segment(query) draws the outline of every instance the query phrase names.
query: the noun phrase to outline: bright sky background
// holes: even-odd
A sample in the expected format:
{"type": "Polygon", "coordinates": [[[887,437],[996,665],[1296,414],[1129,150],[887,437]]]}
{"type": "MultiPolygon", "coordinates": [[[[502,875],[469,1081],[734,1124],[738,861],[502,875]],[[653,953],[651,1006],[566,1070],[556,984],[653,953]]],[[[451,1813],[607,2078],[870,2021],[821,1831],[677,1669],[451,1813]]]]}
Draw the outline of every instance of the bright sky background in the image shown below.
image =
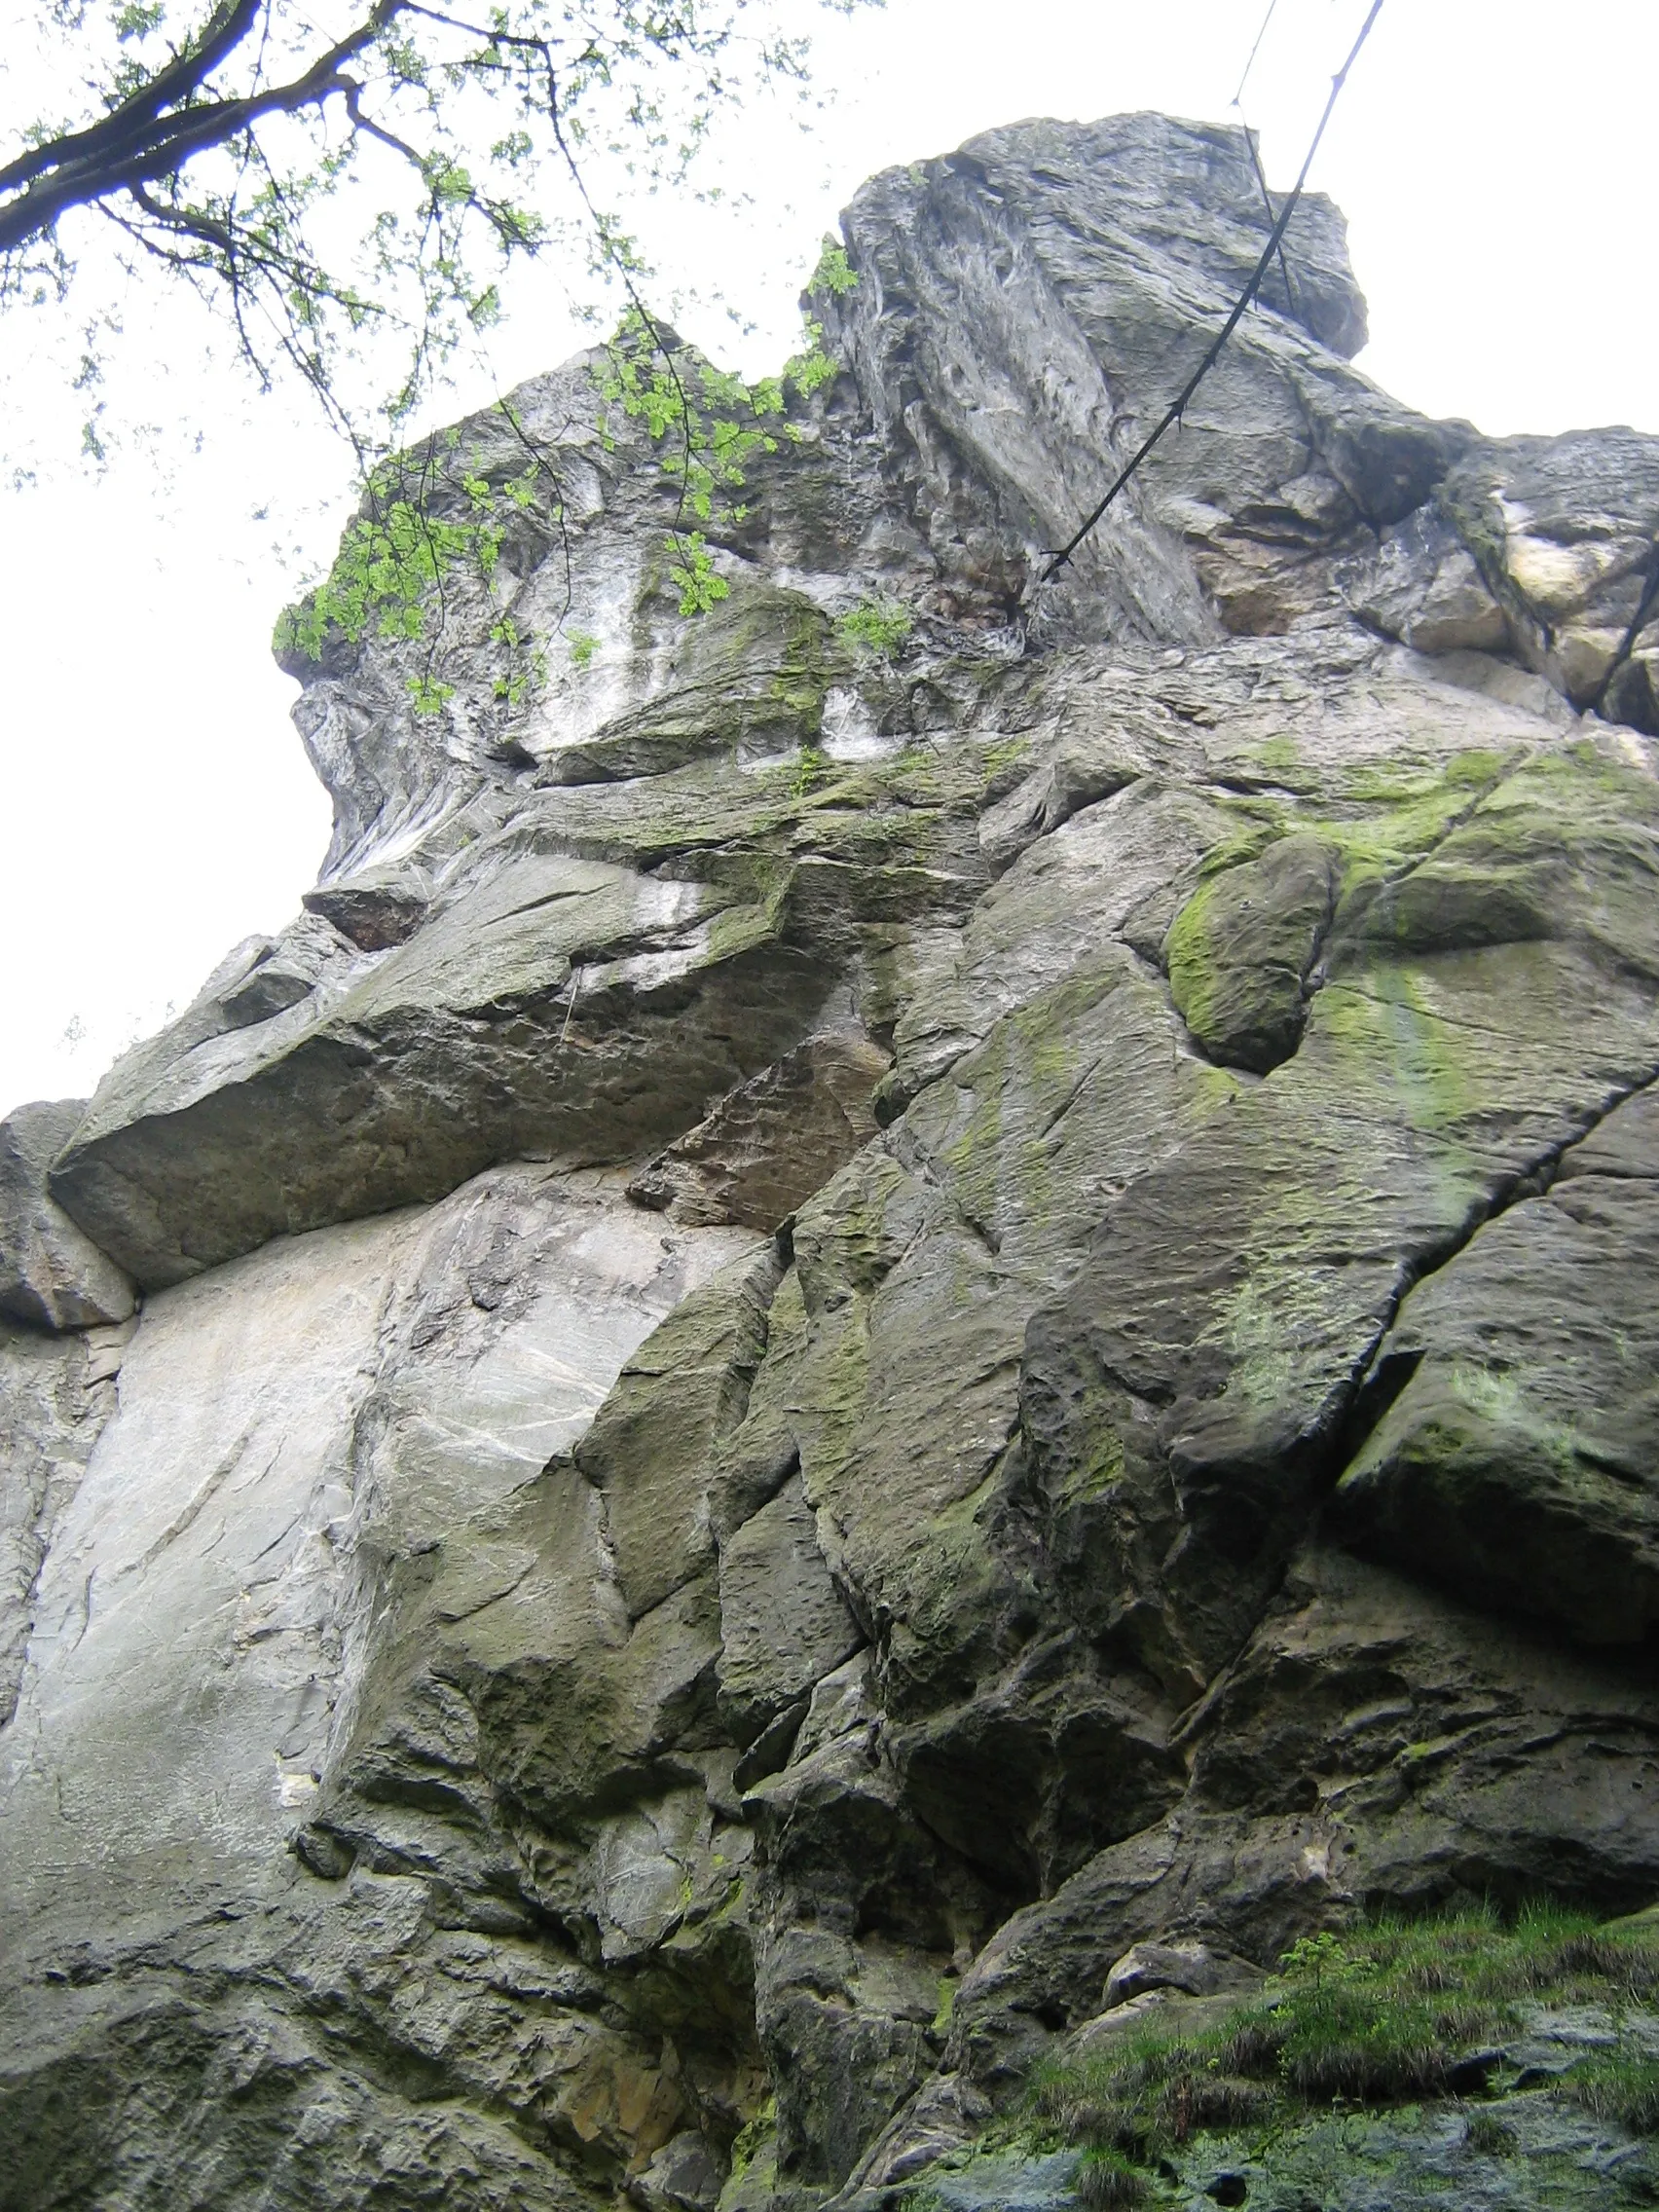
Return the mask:
{"type": "MultiPolygon", "coordinates": [[[[288,919],[317,870],[329,813],[286,716],[295,688],[268,659],[269,627],[306,565],[326,560],[343,518],[348,458],[288,396],[253,399],[226,369],[204,370],[196,313],[154,293],[129,301],[128,384],[116,403],[156,417],[166,465],[130,449],[97,481],[68,463],[0,497],[0,810],[7,849],[6,959],[0,973],[0,1101],[89,1092],[116,1051],[184,1003],[234,940],[288,919]]],[[[1430,414],[1466,416],[1493,434],[1623,422],[1659,433],[1659,292],[1648,275],[1653,88],[1659,81],[1659,8],[1645,0],[1388,0],[1322,147],[1312,181],[1343,204],[1375,335],[1360,363],[1380,384],[1430,414]]],[[[1225,121],[1267,0],[889,0],[885,12],[818,24],[818,81],[830,102],[806,139],[786,113],[751,112],[719,142],[710,171],[733,205],[656,209],[647,232],[660,269],[722,290],[752,327],[745,337],[689,312],[681,326],[750,374],[775,366],[793,345],[798,286],[838,208],[874,169],[947,150],[977,130],[1034,114],[1086,118],[1142,106],[1225,121]]],[[[1294,177],[1334,69],[1363,16],[1363,0],[1278,0],[1243,98],[1275,186],[1294,177]]],[[[520,294],[512,320],[441,414],[451,416],[569,352],[576,341],[553,286],[520,294]]],[[[60,379],[25,316],[0,321],[0,393],[11,428],[62,416],[60,379]]]]}

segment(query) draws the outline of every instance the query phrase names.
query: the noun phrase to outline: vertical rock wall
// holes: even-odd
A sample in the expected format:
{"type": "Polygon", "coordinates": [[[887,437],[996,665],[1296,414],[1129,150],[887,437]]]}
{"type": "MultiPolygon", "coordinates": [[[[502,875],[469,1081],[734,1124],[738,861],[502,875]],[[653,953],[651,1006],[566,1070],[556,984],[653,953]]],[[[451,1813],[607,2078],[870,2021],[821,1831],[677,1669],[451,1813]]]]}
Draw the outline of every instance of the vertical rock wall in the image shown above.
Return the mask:
{"type": "Polygon", "coordinates": [[[491,587],[461,579],[424,642],[324,640],[296,717],[337,812],[324,876],[288,931],[236,948],[176,1024],[119,1062],[86,1108],[31,1109],[0,1130],[0,2205],[641,2206],[645,2212],[875,2207],[1015,2105],[1044,2058],[1114,2002],[1221,1956],[1233,1973],[1361,1910],[1549,1892],[1612,1911],[1659,1891],[1653,1191],[1659,1178],[1659,804],[1651,684],[1659,442],[1619,431],[1496,443],[1399,409],[1349,365],[1365,327],[1335,209],[1300,208],[1277,275],[1189,415],[1059,588],[1035,568],[1176,389],[1257,255],[1266,218],[1238,133],[1136,117],[1015,127],[866,186],[844,218],[852,290],[819,302],[839,373],[789,417],[711,547],[728,597],[687,619],[664,574],[674,492],[645,434],[606,415],[591,357],[532,383],[443,449],[430,500],[546,462],[491,587]],[[502,607],[542,656],[531,686],[498,681],[502,607]],[[437,716],[414,712],[418,656],[454,687],[437,716]]]}

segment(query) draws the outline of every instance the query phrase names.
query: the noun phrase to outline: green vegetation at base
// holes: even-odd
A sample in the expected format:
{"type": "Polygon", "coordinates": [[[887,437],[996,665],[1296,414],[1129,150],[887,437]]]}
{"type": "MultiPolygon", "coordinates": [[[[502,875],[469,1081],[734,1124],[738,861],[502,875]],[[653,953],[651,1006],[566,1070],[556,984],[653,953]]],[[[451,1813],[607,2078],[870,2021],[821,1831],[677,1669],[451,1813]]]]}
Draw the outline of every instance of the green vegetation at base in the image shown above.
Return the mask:
{"type": "MultiPolygon", "coordinates": [[[[1500,2045],[1524,2030],[1527,2007],[1595,2006],[1619,2028],[1632,2012],[1659,2001],[1659,1921],[1603,1926],[1588,1916],[1538,1907],[1506,1926],[1490,1910],[1417,1922],[1380,1921],[1343,1935],[1321,1934],[1296,1944],[1263,1991],[1192,2033],[1151,2021],[1094,2055],[1055,2066],[1037,2083],[1039,2117],[1086,2154],[1078,2194],[1097,2211],[1141,2200],[1144,2171],[1196,2134],[1283,2130],[1321,2111],[1385,2108],[1483,2093],[1498,2080],[1500,2045]]],[[[1637,2038],[1621,2035],[1564,2074],[1558,2087],[1596,2117],[1643,2135],[1659,2132],[1659,2060],[1637,2038]]]]}
{"type": "Polygon", "coordinates": [[[1645,2136],[1659,2134],[1659,2060],[1646,2052],[1622,2049],[1590,2058],[1575,2068],[1567,2085],[1577,2101],[1596,2118],[1613,2120],[1633,2133],[1645,2136]]]}

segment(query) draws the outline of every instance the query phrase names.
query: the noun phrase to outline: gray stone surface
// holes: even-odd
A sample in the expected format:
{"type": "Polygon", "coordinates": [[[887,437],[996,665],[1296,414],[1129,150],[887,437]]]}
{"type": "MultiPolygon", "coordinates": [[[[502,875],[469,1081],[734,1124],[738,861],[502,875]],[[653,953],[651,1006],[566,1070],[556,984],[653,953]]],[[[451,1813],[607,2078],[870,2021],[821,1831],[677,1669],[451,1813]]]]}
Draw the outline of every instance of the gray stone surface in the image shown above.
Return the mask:
{"type": "Polygon", "coordinates": [[[70,1100],[22,1105],[0,1123],[0,1317],[28,1326],[57,1331],[119,1323],[132,1314],[136,1301],[131,1281],[73,1222],[48,1193],[47,1175],[55,1156],[70,1142],[84,1116],[86,1101],[70,1100]]]}
{"type": "MultiPolygon", "coordinates": [[[[1158,2194],[1145,2199],[1179,2212],[1211,2212],[1214,2206],[1249,2205],[1270,2212],[1406,2212],[1408,2208],[1456,2205],[1457,2212],[1630,2212],[1651,2201],[1654,2174],[1651,2149],[1614,2124],[1598,2120],[1562,2098],[1521,2093],[1465,2105],[1430,2105],[1382,2115],[1343,2114],[1251,2136],[1201,2136],[1167,2157],[1158,2194]]],[[[947,2157],[918,2170],[915,2188],[953,2212],[980,2212],[989,2206],[1059,2212],[1088,2201],[1077,2152],[1012,2151],[947,2157]]]]}
{"type": "Polygon", "coordinates": [[[1198,1997],[1250,1989],[1259,1980],[1259,1970],[1190,1937],[1166,1943],[1136,1943],[1114,1965],[1107,1977],[1102,1998],[1107,2010],[1150,1992],[1172,1990],[1198,1997]]]}
{"type": "MultiPolygon", "coordinates": [[[[515,2176],[533,2203],[564,2200],[555,2170],[526,2182],[524,2144],[492,2114],[526,2062],[522,2095],[567,2101],[572,2144],[649,2141],[685,2108],[638,2041],[585,2019],[578,1963],[556,1963],[524,1896],[488,1897],[498,1872],[464,1694],[441,1677],[442,1640],[522,1593],[538,1556],[523,1526],[567,1511],[541,1472],[586,1426],[626,1354],[663,1312],[746,1239],[733,1231],[666,1232],[603,1180],[519,1167],[465,1187],[439,1208],[276,1241],[219,1275],[154,1298],[124,1362],[120,1411],[57,1515],[37,1587],[21,1696],[3,1740],[7,1774],[1,1848],[12,2021],[56,1988],[87,1990],[8,2084],[7,2130],[29,2129],[35,2088],[53,2069],[90,2065],[105,2085],[80,2129],[87,2172],[192,2171],[190,2105],[219,2063],[286,2069],[295,2100],[250,2116],[238,2136],[302,2195],[308,2172],[374,2192],[406,2155],[433,2188],[482,2204],[515,2176]],[[345,1770],[338,1795],[364,1808],[350,1843],[294,1858],[292,1847],[324,1805],[323,1778],[345,1770]],[[380,2047],[402,2050],[393,2075],[478,2106],[435,2130],[387,2084],[380,2047]],[[426,1882],[460,1842],[448,1880],[482,1888],[429,1953],[426,1882]],[[535,2011],[576,1999],[539,2062],[518,2054],[511,1990],[535,2011]],[[156,2066],[178,2064],[185,2107],[140,2127],[126,2109],[156,2066]],[[317,2028],[352,1981],[359,2025],[317,2028]],[[192,1997],[171,1986],[185,1959],[204,1977],[192,1997]],[[345,1871],[362,1862],[341,1892],[308,1869],[345,1871]]],[[[559,1635],[607,1635],[607,1592],[596,1583],[580,1623],[560,1624],[558,1593],[534,1582],[524,1601],[559,1635]]],[[[603,1554],[561,1555],[577,1590],[603,1554]]],[[[630,1882],[611,1848],[597,1888],[630,1882]]]]}
{"type": "MultiPolygon", "coordinates": [[[[236,948],[177,1022],[114,1067],[51,1170],[53,1199],[148,1296],[135,1335],[65,1307],[0,1340],[1,1686],[0,2205],[595,2207],[625,2195],[647,2212],[881,2212],[913,2185],[959,2204],[1065,2201],[1071,2171],[975,2152],[1068,2035],[1112,2035],[1363,1909],[1552,1895],[1610,1913],[1659,1896],[1653,1429],[1659,811],[1646,616],[1659,443],[1622,431],[1496,443],[1401,410],[1348,366],[1365,328],[1336,211],[1315,201],[1190,417],[1055,589],[1036,566],[1161,409],[1257,255],[1266,218],[1238,132],[1134,117],[1014,127],[866,185],[845,217],[853,289],[817,302],[839,373],[790,414],[709,549],[729,597],[688,619],[661,575],[673,494],[648,438],[601,415],[591,355],[514,395],[563,492],[516,519],[496,600],[461,575],[424,641],[324,639],[297,716],[337,815],[324,876],[289,928],[236,948]],[[503,682],[502,604],[539,655],[535,682],[503,682]],[[910,623],[880,651],[843,618],[870,601],[910,623]],[[423,668],[451,687],[434,716],[412,709],[423,668]]],[[[1320,2202],[1381,2207],[1384,2166],[1485,2204],[1516,2178],[1428,2119],[1379,2120],[1320,2202]]],[[[524,442],[497,412],[431,450],[434,511],[522,472],[524,442]]],[[[1553,2112],[1531,2149],[1589,2204],[1622,2205],[1630,2146],[1553,2112]]],[[[1330,2147],[1315,2127],[1285,2167],[1293,2201],[1330,2147]]]]}
{"type": "Polygon", "coordinates": [[[777,1227],[877,1130],[871,1099],[891,1061],[857,1026],[817,1034],[719,1101],[705,1120],[665,1150],[629,1186],[631,1196],[644,1204],[663,1207],[679,1221],[737,1223],[765,1230],[777,1227]]]}
{"type": "Polygon", "coordinates": [[[797,1474],[763,1507],[732,1532],[721,1548],[719,1574],[721,1627],[720,1688],[734,1729],[744,1740],[807,1695],[863,1641],[863,1634],[833,1583],[819,1546],[815,1519],[797,1474]]]}
{"type": "MultiPolygon", "coordinates": [[[[72,1499],[100,1428],[114,1408],[113,1382],[122,1357],[119,1346],[100,1345],[96,1351],[79,1335],[52,1341],[34,1333],[0,1327],[0,1729],[13,1717],[29,1647],[40,1569],[62,1517],[72,1499]]],[[[102,1337],[121,1337],[126,1330],[98,1331],[102,1337]]]]}
{"type": "Polygon", "coordinates": [[[928,2170],[931,2192],[951,2212],[1057,2212],[1076,2203],[1077,2153],[1061,2152],[1034,2157],[1016,2153],[985,2156],[954,2167],[928,2170]]]}
{"type": "Polygon", "coordinates": [[[1170,2199],[1185,2212],[1207,2212],[1218,2200],[1253,2204],[1269,2212],[1296,2212],[1312,2200],[1335,2212],[1394,2212],[1398,2206],[1455,2202],[1462,2212],[1619,2212],[1650,2201],[1653,2182],[1652,2153],[1623,2130],[1555,2098],[1524,2095],[1498,2098],[1474,2108],[1429,2107],[1393,2114],[1317,2120],[1295,2130],[1262,2156],[1247,2141],[1211,2141],[1178,2161],[1179,2180],[1170,2199]]]}
{"type": "Polygon", "coordinates": [[[1650,1287],[1659,1269],[1659,1158],[1650,1092],[1640,1092],[1597,1126],[1600,1150],[1582,1161],[1569,1150],[1548,1195],[1523,1200],[1478,1233],[1464,1251],[1409,1297],[1379,1352],[1378,1390],[1401,1377],[1404,1384],[1338,1487],[1337,1505],[1356,1539],[1489,1604],[1564,1626],[1584,1642],[1641,1644],[1659,1616],[1659,1396],[1650,1287]],[[1618,1173],[1590,1172],[1604,1158],[1618,1173]]]}

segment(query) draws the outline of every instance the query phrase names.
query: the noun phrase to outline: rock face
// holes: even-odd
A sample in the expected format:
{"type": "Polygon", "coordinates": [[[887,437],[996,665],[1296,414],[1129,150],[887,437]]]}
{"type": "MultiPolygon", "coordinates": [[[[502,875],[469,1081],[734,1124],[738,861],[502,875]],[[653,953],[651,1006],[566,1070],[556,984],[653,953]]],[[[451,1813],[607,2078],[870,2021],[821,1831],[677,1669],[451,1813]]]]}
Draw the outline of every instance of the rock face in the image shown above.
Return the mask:
{"type": "Polygon", "coordinates": [[[136,1309],[133,1284],[57,1205],[47,1190],[47,1175],[54,1158],[76,1133],[86,1109],[85,1100],[35,1103],[18,1109],[0,1124],[0,1315],[11,1321],[56,1332],[125,1322],[136,1309]]]}
{"type": "MultiPolygon", "coordinates": [[[[709,532],[724,600],[688,618],[663,574],[674,485],[583,358],[463,426],[433,470],[433,508],[543,459],[489,593],[461,576],[424,641],[326,639],[296,716],[337,813],[324,877],[290,930],[237,948],[174,1026],[128,1055],[6,1198],[0,1554],[0,2205],[407,2206],[875,2207],[1016,2102],[1047,2050],[1126,1995],[1243,1987],[1295,1936],[1368,1908],[1552,1893],[1616,1911],[1659,1894],[1659,1403],[1653,1386],[1659,1262],[1659,442],[1621,431],[1495,443],[1400,409],[1348,364],[1365,329],[1336,210],[1315,201],[1186,421],[1055,587],[1035,571],[1183,380],[1259,252],[1267,222],[1239,134],[1145,117],[1015,127],[865,187],[844,219],[853,288],[816,301],[838,370],[750,464],[742,513],[709,532]],[[501,679],[502,603],[542,658],[528,686],[501,679]],[[438,667],[450,693],[421,715],[409,680],[438,667]]],[[[1036,2202],[1067,2202],[1066,2158],[1025,2171],[1036,2202]]]]}

